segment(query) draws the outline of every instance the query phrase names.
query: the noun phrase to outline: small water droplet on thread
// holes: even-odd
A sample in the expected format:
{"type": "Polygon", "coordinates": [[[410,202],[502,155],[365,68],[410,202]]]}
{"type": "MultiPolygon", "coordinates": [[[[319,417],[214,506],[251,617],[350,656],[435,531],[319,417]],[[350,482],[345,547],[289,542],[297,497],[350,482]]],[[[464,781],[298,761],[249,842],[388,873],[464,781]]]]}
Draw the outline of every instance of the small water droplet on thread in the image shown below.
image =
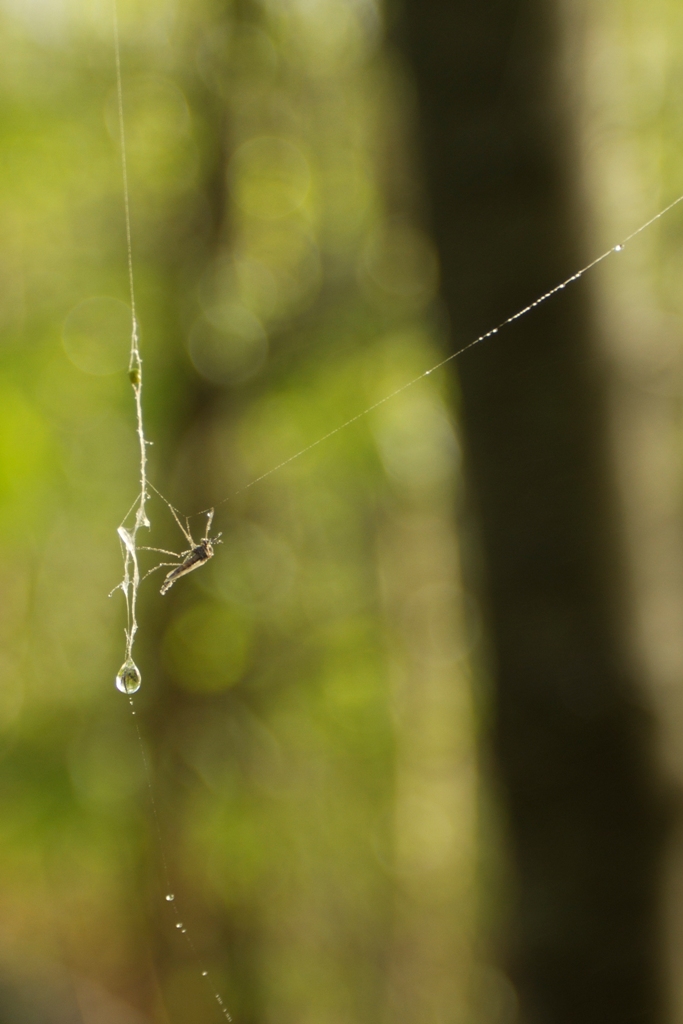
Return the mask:
{"type": "Polygon", "coordinates": [[[121,692],[129,695],[138,691],[141,684],[141,675],[139,670],[132,658],[128,658],[120,668],[115,680],[116,687],[121,692]]]}
{"type": "Polygon", "coordinates": [[[619,244],[614,247],[613,251],[618,252],[622,251],[624,247],[623,246],[622,244],[619,244]]]}
{"type": "Polygon", "coordinates": [[[426,376],[430,375],[433,371],[430,369],[426,371],[425,370],[424,376],[426,376]]]}
{"type": "Polygon", "coordinates": [[[182,929],[183,927],[183,926],[182,922],[177,922],[176,924],[176,928],[178,929],[182,929]]]}
{"type": "Polygon", "coordinates": [[[186,928],[182,927],[184,928],[181,928],[181,932],[182,934],[186,934],[186,928]]]}
{"type": "Polygon", "coordinates": [[[165,900],[169,902],[172,902],[175,898],[173,893],[170,893],[165,896],[165,900]]]}
{"type": "Polygon", "coordinates": [[[203,977],[207,977],[208,975],[208,971],[204,970],[201,972],[203,977]]]}

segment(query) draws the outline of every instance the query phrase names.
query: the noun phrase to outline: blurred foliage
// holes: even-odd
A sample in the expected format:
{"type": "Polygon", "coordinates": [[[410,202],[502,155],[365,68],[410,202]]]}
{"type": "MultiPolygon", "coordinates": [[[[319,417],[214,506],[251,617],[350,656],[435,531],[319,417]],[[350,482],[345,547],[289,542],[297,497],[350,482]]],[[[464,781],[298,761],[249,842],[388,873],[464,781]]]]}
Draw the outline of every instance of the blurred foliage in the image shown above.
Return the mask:
{"type": "MultiPolygon", "coordinates": [[[[110,3],[7,0],[2,4],[0,251],[0,519],[3,537],[0,840],[0,1017],[6,1021],[174,1022],[221,1019],[199,961],[239,1022],[461,1021],[481,989],[477,1020],[505,1024],[515,999],[501,974],[473,966],[476,787],[465,614],[453,520],[459,450],[442,379],[429,378],[254,486],[250,483],[437,361],[443,350],[437,260],[425,231],[407,144],[410,91],[395,56],[383,46],[381,14],[372,0],[119,3],[134,259],[152,481],[186,514],[215,504],[223,542],[212,562],[159,598],[159,573],[144,583],[136,657],[144,678],[134,717],[112,684],[123,653],[123,601],[106,595],[121,577],[115,530],[136,495],[137,453],[127,362],[129,306],[110,3]],[[174,929],[176,907],[197,955],[174,929]],[[136,722],[156,802],[152,810],[136,722]]],[[[152,498],[150,544],[178,551],[186,545],[163,501],[152,498]]]]}

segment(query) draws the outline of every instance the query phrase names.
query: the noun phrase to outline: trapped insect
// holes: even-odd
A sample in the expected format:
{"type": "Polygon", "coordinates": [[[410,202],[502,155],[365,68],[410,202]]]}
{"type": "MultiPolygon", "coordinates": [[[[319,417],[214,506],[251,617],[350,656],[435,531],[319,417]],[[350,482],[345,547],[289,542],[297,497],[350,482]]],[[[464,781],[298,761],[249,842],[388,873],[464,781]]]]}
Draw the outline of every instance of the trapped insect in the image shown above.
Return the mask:
{"type": "Polygon", "coordinates": [[[176,581],[206,563],[214,554],[214,545],[221,543],[221,536],[220,532],[216,537],[210,537],[210,531],[214,515],[214,509],[208,510],[206,528],[203,538],[198,543],[193,539],[187,517],[184,526],[173,506],[167,502],[178,525],[190,546],[185,552],[177,553],[157,548],[146,547],[141,550],[149,550],[171,555],[181,560],[173,563],[161,563],[148,572],[146,576],[162,567],[170,567],[171,571],[166,576],[160,590],[161,595],[166,594],[176,581]]]}

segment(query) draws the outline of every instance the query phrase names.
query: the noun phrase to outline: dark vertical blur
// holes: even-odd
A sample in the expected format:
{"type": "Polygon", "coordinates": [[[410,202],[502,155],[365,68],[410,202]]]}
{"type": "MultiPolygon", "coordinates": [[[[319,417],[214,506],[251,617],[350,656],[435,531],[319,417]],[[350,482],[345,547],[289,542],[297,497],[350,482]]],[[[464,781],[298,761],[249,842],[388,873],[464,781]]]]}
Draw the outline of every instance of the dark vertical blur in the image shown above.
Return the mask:
{"type": "MultiPolygon", "coordinates": [[[[523,1019],[547,1024],[662,1020],[659,972],[658,879],[663,830],[642,682],[629,667],[625,585],[605,435],[604,397],[589,286],[582,281],[458,361],[468,473],[480,521],[496,683],[496,760],[513,848],[517,894],[503,953],[520,993],[523,1019]]],[[[414,72],[418,96],[417,123],[455,350],[513,313],[588,262],[577,174],[576,130],[567,87],[570,78],[558,4],[521,0],[482,1],[405,0],[399,34],[414,72]]]]}

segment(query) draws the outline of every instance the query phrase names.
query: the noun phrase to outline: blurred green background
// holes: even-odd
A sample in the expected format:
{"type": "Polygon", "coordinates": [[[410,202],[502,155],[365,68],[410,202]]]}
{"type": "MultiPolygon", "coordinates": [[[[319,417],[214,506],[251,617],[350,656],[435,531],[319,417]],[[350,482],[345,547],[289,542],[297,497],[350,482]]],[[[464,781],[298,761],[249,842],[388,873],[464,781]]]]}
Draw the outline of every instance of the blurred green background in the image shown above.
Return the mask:
{"type": "MultiPolygon", "coordinates": [[[[461,482],[458,384],[452,371],[433,374],[251,488],[251,482],[447,355],[449,322],[439,295],[439,267],[414,140],[417,112],[413,79],[375,0],[118,0],[135,276],[151,481],[187,516],[213,505],[223,542],[212,561],[160,598],[161,571],[142,584],[135,658],[143,677],[134,719],[113,681],[124,654],[124,601],[115,588],[122,570],[116,530],[137,494],[138,456],[128,362],[130,320],[111,8],[109,0],[4,0],[0,6],[0,508],[3,554],[0,576],[0,1022],[179,1023],[222,1019],[201,967],[240,1024],[361,1024],[365,1022],[515,1024],[519,1005],[500,950],[514,887],[504,826],[507,811],[488,758],[494,670],[474,586],[463,583],[461,563],[480,564],[476,516],[461,482]],[[175,928],[177,908],[195,953],[175,928]]],[[[626,511],[635,573],[645,660],[672,651],[660,702],[664,719],[679,684],[681,586],[665,573],[680,555],[680,306],[678,238],[663,221],[617,269],[606,266],[592,284],[603,322],[615,395],[615,463],[623,493],[656,495],[672,537],[658,576],[636,520],[626,511]],[[640,290],[646,344],[618,329],[640,290]],[[654,359],[639,417],[618,396],[640,394],[643,360],[654,359]],[[648,631],[649,622],[671,623],[665,642],[648,631]],[[634,452],[660,475],[636,474],[634,452]]],[[[570,18],[565,32],[582,48],[565,85],[574,98],[590,257],[639,224],[680,189],[680,72],[683,52],[674,5],[610,1],[578,33],[570,18]]],[[[186,545],[166,505],[152,495],[150,544],[180,552],[186,545]]],[[[204,516],[191,519],[195,538],[204,532],[204,516]]],[[[676,779],[679,757],[663,757],[676,779]]]]}
{"type": "MultiPolygon", "coordinates": [[[[160,599],[161,572],[143,584],[135,656],[144,680],[136,704],[154,789],[161,851],[131,710],[112,685],[123,654],[123,599],[106,597],[122,573],[115,531],[136,494],[138,468],[132,396],[126,372],[130,334],[111,5],[5,5],[2,17],[2,318],[4,354],[1,413],[2,519],[8,544],[3,599],[2,971],[8,982],[6,1020],[63,1020],[70,1000],[54,991],[74,987],[83,1020],[219,1020],[195,958],[174,928],[176,906],[201,959],[236,1020],[375,1020],[390,997],[391,950],[424,934],[440,954],[423,968],[443,987],[444,962],[470,947],[475,776],[466,646],[457,631],[462,597],[450,510],[457,495],[457,445],[444,378],[427,380],[216,511],[223,541],[214,562],[160,599]],[[165,906],[164,857],[172,880],[174,907],[165,906]]],[[[340,2],[252,8],[210,3],[119,5],[135,270],[151,480],[186,514],[220,501],[439,359],[441,335],[432,307],[439,278],[435,252],[402,193],[414,189],[403,150],[400,78],[382,47],[381,15],[374,5],[340,2]]],[[[163,502],[152,496],[150,544],[181,551],[186,545],[163,502]]]]}

